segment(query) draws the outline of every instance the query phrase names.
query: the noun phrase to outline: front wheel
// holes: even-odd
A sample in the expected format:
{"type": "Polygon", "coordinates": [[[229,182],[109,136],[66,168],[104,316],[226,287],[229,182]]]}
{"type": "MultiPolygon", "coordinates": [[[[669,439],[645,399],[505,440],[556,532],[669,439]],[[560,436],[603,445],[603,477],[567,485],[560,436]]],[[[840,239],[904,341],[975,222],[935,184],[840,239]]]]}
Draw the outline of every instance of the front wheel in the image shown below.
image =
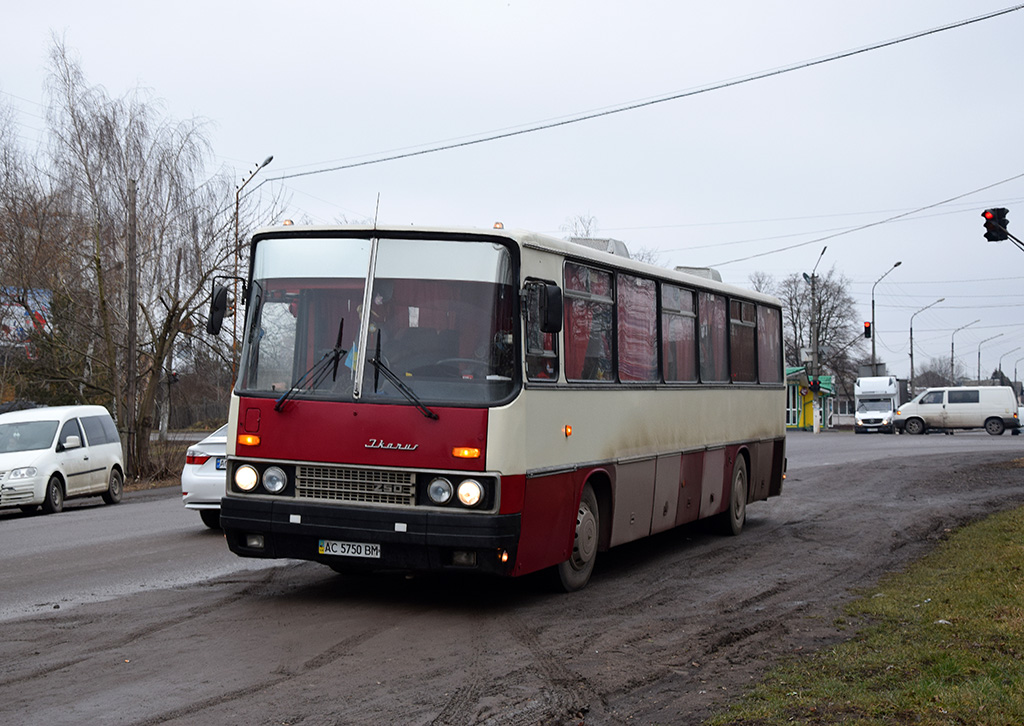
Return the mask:
{"type": "Polygon", "coordinates": [[[1005,432],[1005,426],[1002,420],[998,418],[991,418],[985,421],[985,429],[988,434],[996,436],[1001,435],[1005,432]]]}
{"type": "Polygon", "coordinates": [[[123,494],[123,477],[120,471],[113,467],[109,478],[108,489],[102,495],[103,501],[107,504],[115,504],[121,501],[123,494]]]}
{"type": "Polygon", "coordinates": [[[912,418],[907,420],[905,427],[906,434],[915,435],[923,434],[925,429],[923,421],[917,418],[912,418]]]}
{"type": "Polygon", "coordinates": [[[64,494],[61,480],[56,476],[51,476],[46,488],[42,505],[43,512],[47,514],[62,512],[64,501],[64,494]]]}
{"type": "Polygon", "coordinates": [[[588,583],[593,570],[598,548],[600,525],[600,514],[595,494],[588,483],[584,488],[578,508],[573,547],[571,555],[566,561],[556,566],[559,582],[564,592],[572,592],[580,590],[588,583]]]}

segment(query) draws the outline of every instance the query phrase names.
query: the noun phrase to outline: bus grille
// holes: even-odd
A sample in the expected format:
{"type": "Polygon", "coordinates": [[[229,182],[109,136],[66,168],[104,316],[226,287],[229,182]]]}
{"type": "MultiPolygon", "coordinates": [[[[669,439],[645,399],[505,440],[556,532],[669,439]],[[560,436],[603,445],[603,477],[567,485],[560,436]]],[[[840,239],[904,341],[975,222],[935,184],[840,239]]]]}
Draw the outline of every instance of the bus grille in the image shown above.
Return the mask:
{"type": "Polygon", "coordinates": [[[414,506],[415,502],[415,473],[407,472],[322,466],[298,465],[296,472],[296,496],[301,499],[316,499],[358,503],[414,506]]]}

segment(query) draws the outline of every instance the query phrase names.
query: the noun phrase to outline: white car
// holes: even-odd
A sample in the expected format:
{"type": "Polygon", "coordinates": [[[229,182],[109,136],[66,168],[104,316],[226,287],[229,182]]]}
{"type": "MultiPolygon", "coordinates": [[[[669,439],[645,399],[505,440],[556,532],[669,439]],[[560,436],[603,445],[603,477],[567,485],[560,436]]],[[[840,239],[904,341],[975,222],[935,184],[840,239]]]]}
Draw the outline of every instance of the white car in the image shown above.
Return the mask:
{"type": "Polygon", "coordinates": [[[207,437],[189,447],[186,453],[186,462],[181,475],[182,494],[184,506],[188,509],[198,510],[204,524],[213,529],[219,528],[221,498],[225,495],[226,479],[226,445],[227,423],[207,437]]]}
{"type": "Polygon", "coordinates": [[[66,499],[82,496],[101,496],[106,503],[113,504],[122,500],[124,473],[122,448],[119,433],[108,411],[102,406],[82,405],[35,408],[0,414],[0,507],[19,507],[26,512],[34,512],[40,505],[46,514],[61,512],[66,499]]]}

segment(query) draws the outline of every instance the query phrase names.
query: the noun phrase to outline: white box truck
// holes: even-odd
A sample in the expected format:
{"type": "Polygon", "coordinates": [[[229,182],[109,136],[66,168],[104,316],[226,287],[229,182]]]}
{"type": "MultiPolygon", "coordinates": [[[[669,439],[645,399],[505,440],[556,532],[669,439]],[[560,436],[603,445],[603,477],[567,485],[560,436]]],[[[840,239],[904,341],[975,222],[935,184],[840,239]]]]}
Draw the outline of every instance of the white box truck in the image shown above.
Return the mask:
{"type": "Polygon", "coordinates": [[[900,382],[893,376],[857,377],[854,387],[855,407],[855,418],[854,433],[881,432],[893,433],[895,413],[900,404],[900,382]]]}

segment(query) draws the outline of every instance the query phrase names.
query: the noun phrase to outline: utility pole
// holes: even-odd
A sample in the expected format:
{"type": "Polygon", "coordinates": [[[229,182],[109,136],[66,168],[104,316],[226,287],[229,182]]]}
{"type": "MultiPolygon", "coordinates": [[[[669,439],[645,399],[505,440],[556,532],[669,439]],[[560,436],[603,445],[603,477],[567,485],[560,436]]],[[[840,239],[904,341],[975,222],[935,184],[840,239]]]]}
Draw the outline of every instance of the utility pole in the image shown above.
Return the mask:
{"type": "Polygon", "coordinates": [[[136,230],[137,226],[136,211],[136,200],[137,192],[135,179],[128,179],[128,230],[127,253],[128,289],[127,394],[127,448],[126,467],[127,481],[137,477],[137,464],[136,457],[137,443],[136,439],[137,433],[137,369],[138,365],[137,342],[138,274],[137,267],[136,230]]]}

